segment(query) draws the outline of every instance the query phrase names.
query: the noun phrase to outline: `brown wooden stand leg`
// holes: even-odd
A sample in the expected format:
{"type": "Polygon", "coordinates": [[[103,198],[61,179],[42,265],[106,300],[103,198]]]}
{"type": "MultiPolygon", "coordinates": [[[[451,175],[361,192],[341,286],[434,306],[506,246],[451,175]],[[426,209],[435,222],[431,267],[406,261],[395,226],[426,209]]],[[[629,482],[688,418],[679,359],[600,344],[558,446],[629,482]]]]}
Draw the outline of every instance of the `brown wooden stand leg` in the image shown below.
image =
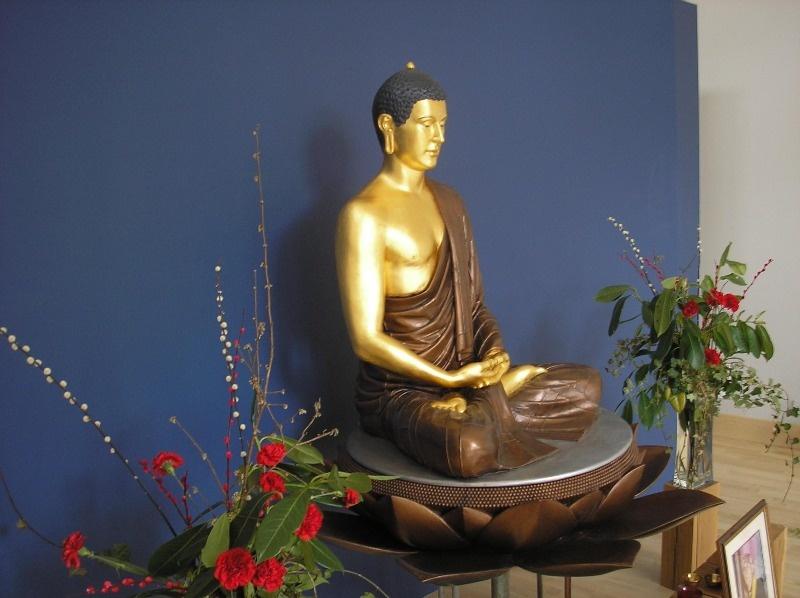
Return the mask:
{"type": "Polygon", "coordinates": [[[571,598],[572,595],[571,590],[571,577],[565,577],[564,580],[564,597],[567,598],[571,598]]]}
{"type": "MultiPolygon", "coordinates": [[[[662,551],[660,584],[673,590],[687,573],[693,572],[715,552],[718,533],[718,508],[712,508],[707,510],[678,526],[662,533],[662,551]]],[[[720,497],[720,485],[718,481],[699,489],[714,496],[720,497]]],[[[682,491],[671,484],[667,484],[664,490],[675,491],[682,491]]]]}
{"type": "Polygon", "coordinates": [[[536,574],[537,588],[537,598],[543,598],[543,582],[542,575],[538,573],[536,574]]]}

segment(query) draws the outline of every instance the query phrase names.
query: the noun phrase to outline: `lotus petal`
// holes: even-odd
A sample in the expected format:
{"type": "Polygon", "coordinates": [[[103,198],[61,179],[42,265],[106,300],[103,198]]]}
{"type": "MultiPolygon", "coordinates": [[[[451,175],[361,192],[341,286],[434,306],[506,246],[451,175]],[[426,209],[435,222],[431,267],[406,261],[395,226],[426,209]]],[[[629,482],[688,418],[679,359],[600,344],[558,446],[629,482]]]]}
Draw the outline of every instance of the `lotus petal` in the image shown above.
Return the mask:
{"type": "Polygon", "coordinates": [[[593,515],[605,496],[599,489],[585,495],[570,505],[570,509],[576,519],[579,523],[589,520],[593,515]]]}
{"type": "Polygon", "coordinates": [[[486,580],[503,574],[513,566],[512,556],[505,553],[471,551],[431,552],[426,552],[408,556],[398,560],[399,564],[422,582],[440,585],[458,585],[486,580]]]}
{"type": "Polygon", "coordinates": [[[635,499],[619,516],[595,528],[585,530],[581,533],[584,538],[595,540],[609,540],[639,538],[658,533],[680,524],[700,512],[725,503],[721,499],[698,490],[673,490],[661,492],[635,499]]]}
{"type": "Polygon", "coordinates": [[[397,539],[404,543],[415,547],[436,550],[451,550],[468,546],[469,542],[459,534],[437,513],[429,507],[405,498],[394,496],[385,496],[379,500],[376,512],[380,514],[381,519],[397,539]]]}
{"type": "Polygon", "coordinates": [[[370,554],[401,555],[408,555],[418,551],[414,548],[402,544],[395,539],[379,525],[364,517],[347,513],[326,510],[324,515],[323,526],[319,534],[321,538],[347,549],[370,554]]]}
{"type": "Polygon", "coordinates": [[[545,575],[569,577],[577,577],[599,575],[620,569],[632,567],[641,545],[633,540],[616,540],[603,542],[581,541],[559,542],[535,551],[515,555],[515,564],[527,570],[545,575]]]}
{"type": "Polygon", "coordinates": [[[591,522],[597,522],[606,520],[613,517],[625,509],[635,495],[645,469],[645,465],[639,465],[627,473],[615,483],[591,519],[591,522]]]}
{"type": "Polygon", "coordinates": [[[643,445],[639,447],[639,462],[645,466],[643,474],[636,492],[637,496],[645,491],[656,481],[667,465],[669,461],[669,447],[656,445],[643,445]]]}
{"type": "Polygon", "coordinates": [[[443,515],[444,520],[463,536],[471,540],[475,539],[479,534],[492,520],[493,516],[485,511],[468,507],[457,507],[449,511],[443,515]]]}
{"type": "Polygon", "coordinates": [[[553,540],[570,531],[576,526],[577,520],[568,507],[552,499],[509,507],[499,514],[484,528],[478,538],[478,543],[509,551],[532,548],[553,540]]]}

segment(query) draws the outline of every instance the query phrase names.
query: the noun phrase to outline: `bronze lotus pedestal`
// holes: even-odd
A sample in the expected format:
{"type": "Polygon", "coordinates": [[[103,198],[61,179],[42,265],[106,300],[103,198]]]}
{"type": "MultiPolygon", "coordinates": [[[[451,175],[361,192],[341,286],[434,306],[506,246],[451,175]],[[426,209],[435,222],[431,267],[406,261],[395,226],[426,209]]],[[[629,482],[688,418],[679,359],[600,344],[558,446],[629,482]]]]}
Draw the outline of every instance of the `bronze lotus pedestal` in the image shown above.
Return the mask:
{"type": "Polygon", "coordinates": [[[441,586],[455,586],[492,578],[492,596],[499,598],[509,595],[507,573],[514,565],[541,575],[565,577],[565,595],[569,595],[571,577],[598,575],[632,566],[641,545],[634,539],[667,530],[703,510],[722,504],[722,500],[699,491],[662,492],[638,498],[659,475],[669,461],[666,446],[637,446],[634,431],[615,414],[602,410],[597,421],[579,441],[557,441],[558,451],[528,466],[471,479],[453,479],[436,474],[406,457],[388,441],[357,432],[351,436],[338,461],[343,470],[397,476],[390,480],[377,480],[356,513],[328,512],[321,535],[329,541],[355,551],[391,556],[419,580],[441,586]]]}

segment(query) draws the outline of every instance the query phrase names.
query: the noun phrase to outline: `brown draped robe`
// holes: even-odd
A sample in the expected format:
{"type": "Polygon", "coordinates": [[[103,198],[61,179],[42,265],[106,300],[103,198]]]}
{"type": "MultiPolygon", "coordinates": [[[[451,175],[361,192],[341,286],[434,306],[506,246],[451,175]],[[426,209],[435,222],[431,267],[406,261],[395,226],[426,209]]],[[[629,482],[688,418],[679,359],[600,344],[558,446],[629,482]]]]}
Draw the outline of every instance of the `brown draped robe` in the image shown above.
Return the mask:
{"type": "MultiPolygon", "coordinates": [[[[553,437],[576,437],[595,419],[599,392],[599,374],[583,366],[554,366],[524,387],[510,403],[500,383],[481,389],[458,389],[469,403],[464,414],[430,407],[431,401],[438,400],[451,390],[406,377],[362,361],[358,375],[356,398],[363,428],[369,433],[387,438],[415,460],[444,474],[456,477],[473,477],[489,472],[522,466],[556,449],[535,439],[535,435],[553,437]],[[587,386],[596,386],[596,393],[587,397],[587,386]]],[[[497,322],[483,303],[483,288],[470,224],[461,199],[455,191],[444,185],[428,180],[445,225],[446,232],[439,250],[434,274],[425,290],[410,296],[385,298],[384,331],[424,359],[445,370],[452,370],[482,358],[492,348],[504,348],[497,322]]]]}

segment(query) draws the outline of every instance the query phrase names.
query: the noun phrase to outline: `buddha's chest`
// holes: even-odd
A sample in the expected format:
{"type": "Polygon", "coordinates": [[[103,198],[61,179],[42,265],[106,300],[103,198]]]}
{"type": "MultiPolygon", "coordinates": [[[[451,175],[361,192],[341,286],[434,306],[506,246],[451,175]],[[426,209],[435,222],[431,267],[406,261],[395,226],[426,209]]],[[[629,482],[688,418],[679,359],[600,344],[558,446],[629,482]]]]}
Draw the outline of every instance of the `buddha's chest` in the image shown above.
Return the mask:
{"type": "Polygon", "coordinates": [[[403,205],[394,207],[386,216],[384,222],[386,290],[389,295],[407,295],[415,293],[425,288],[433,275],[437,263],[438,253],[445,231],[444,223],[432,197],[429,201],[408,202],[403,205]]]}

